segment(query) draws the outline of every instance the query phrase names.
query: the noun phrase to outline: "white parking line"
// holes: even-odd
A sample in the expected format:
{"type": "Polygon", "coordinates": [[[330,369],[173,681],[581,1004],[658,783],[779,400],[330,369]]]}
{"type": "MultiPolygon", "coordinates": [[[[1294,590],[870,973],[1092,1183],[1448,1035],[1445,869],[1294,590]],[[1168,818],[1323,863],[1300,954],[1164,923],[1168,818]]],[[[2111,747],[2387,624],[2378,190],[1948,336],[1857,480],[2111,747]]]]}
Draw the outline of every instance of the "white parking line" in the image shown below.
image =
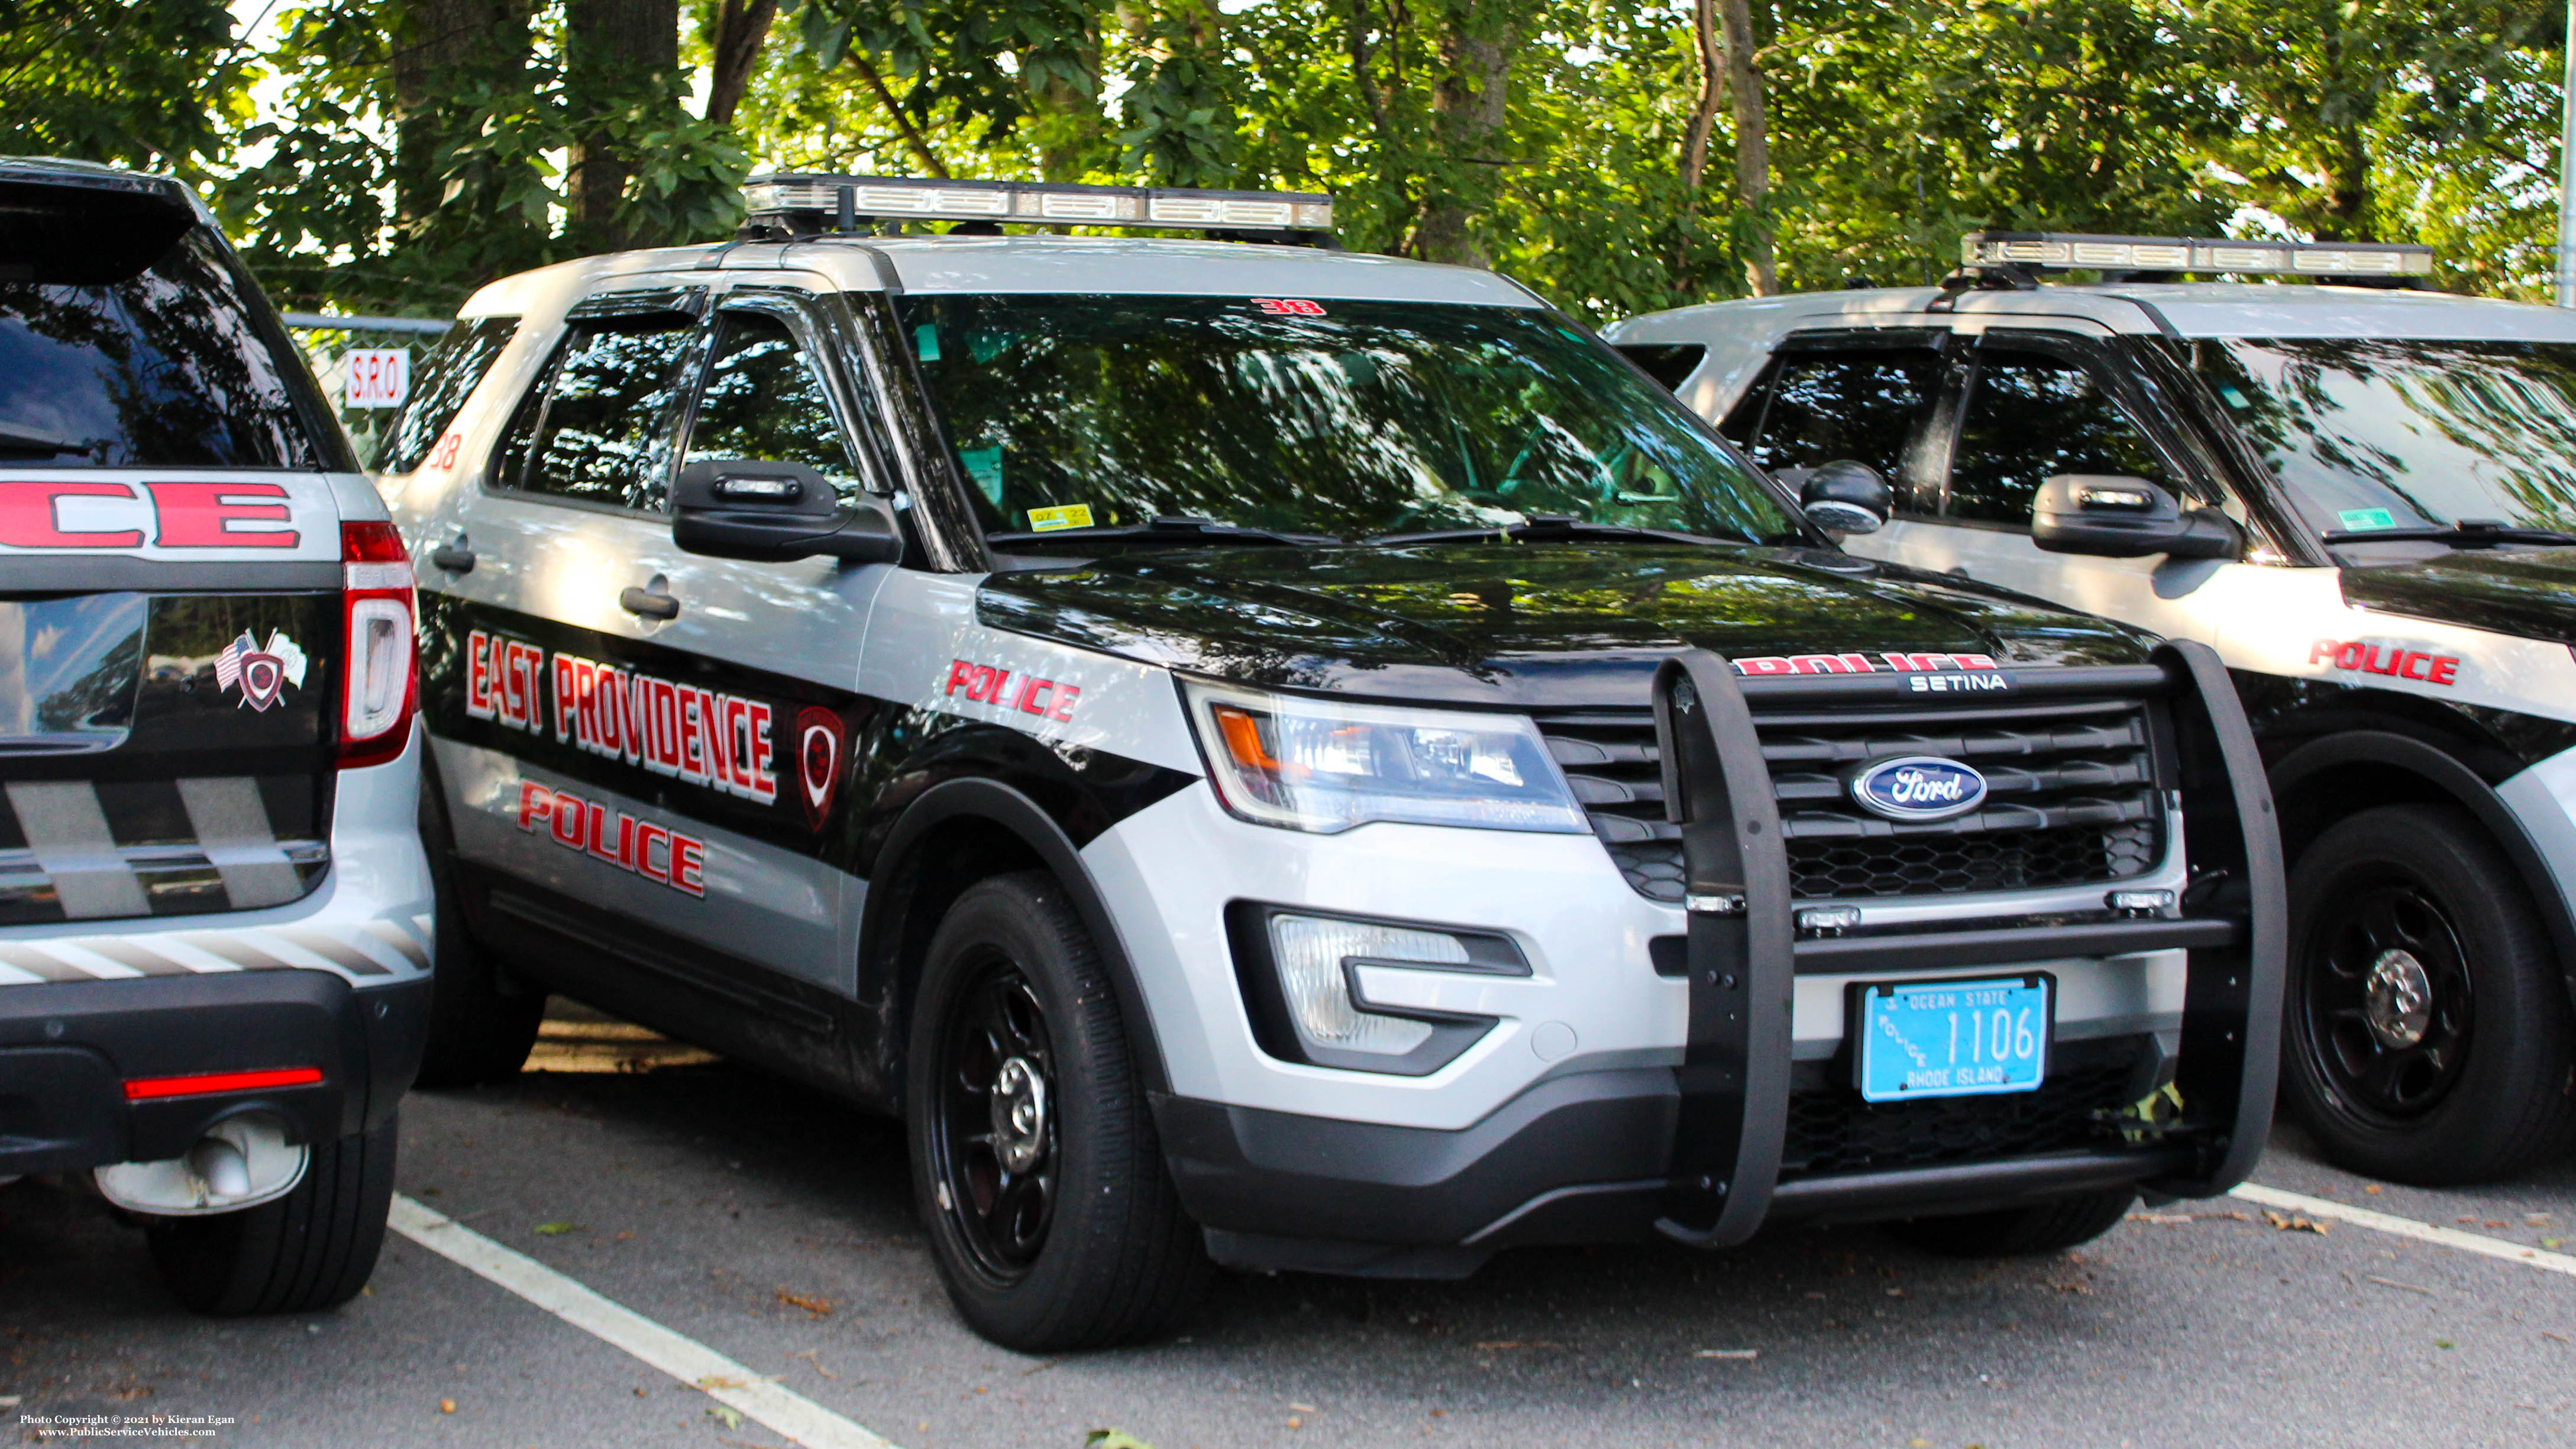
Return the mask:
{"type": "Polygon", "coordinates": [[[2336,1219],[2383,1232],[2576,1277],[2576,1257],[2382,1213],[2325,1199],[2249,1183],[2233,1188],[2230,1196],[2266,1206],[2303,1213],[2313,1218],[2336,1219]]]}
{"type": "Polygon", "coordinates": [[[499,1244],[403,1195],[394,1197],[389,1225],[394,1231],[743,1414],[806,1449],[896,1449],[887,1440],[754,1372],[749,1367],[641,1316],[536,1261],[499,1244]]]}

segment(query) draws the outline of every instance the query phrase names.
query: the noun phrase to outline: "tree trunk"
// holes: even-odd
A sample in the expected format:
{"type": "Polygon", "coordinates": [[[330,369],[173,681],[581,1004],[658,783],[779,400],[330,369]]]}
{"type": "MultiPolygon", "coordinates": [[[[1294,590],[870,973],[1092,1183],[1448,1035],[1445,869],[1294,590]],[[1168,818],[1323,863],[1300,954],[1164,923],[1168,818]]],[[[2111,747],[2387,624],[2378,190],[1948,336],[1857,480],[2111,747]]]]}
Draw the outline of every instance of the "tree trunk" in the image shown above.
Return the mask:
{"type": "Polygon", "coordinates": [[[1737,196],[1748,213],[1745,254],[1747,280],[1754,296],[1771,296],[1779,293],[1772,221],[1766,208],[1771,176],[1768,155],[1766,102],[1762,80],[1752,60],[1756,42],[1749,0],[1719,0],[1727,76],[1735,135],[1737,196]]]}
{"type": "Polygon", "coordinates": [[[778,0],[721,0],[711,41],[712,65],[705,119],[720,125],[730,125],[751,77],[778,8],[778,0]]]}
{"type": "Polygon", "coordinates": [[[2373,215],[2374,201],[2368,143],[2359,126],[2335,127],[2324,188],[2325,216],[2316,230],[2320,240],[2367,241],[2376,239],[2373,215]]]}
{"type": "Polygon", "coordinates": [[[610,250],[653,244],[660,239],[624,233],[617,215],[636,161],[605,121],[646,101],[678,76],[678,0],[566,0],[566,92],[578,122],[586,126],[572,149],[569,200],[573,219],[595,243],[610,250]]]}
{"type": "Polygon", "coordinates": [[[1694,0],[1694,36],[1699,69],[1699,89],[1683,150],[1680,174],[1687,194],[1686,207],[1695,212],[1706,168],[1707,155],[1717,112],[1727,93],[1725,52],[1719,41],[1716,14],[1717,0],[1694,0]]]}
{"type": "Polygon", "coordinates": [[[483,83],[524,72],[532,48],[527,16],[514,0],[409,0],[389,18],[394,47],[390,62],[393,95],[395,217],[402,224],[422,222],[442,201],[440,162],[453,135],[466,119],[457,100],[483,83]]]}
{"type": "Polygon", "coordinates": [[[1507,129],[1507,83],[1515,40],[1499,0],[1466,0],[1451,10],[1441,39],[1442,71],[1432,90],[1433,131],[1441,152],[1415,236],[1416,248],[1425,259],[1475,267],[1488,267],[1491,261],[1472,233],[1472,222],[1484,211],[1497,187],[1498,154],[1507,129]]]}

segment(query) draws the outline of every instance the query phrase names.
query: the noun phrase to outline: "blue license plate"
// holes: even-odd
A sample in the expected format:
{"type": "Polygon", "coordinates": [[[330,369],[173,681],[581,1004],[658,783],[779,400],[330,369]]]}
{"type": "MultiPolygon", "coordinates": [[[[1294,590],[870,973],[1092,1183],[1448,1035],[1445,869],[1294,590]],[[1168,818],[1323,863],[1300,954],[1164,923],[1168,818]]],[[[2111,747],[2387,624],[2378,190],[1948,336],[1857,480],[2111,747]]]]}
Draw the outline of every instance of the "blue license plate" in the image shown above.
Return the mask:
{"type": "Polygon", "coordinates": [[[1873,1102],[2030,1091],[2043,1082],[2051,1030],[2052,980],[2045,975],[2012,978],[1913,984],[1881,983],[1858,987],[1859,1083],[1863,1099],[1873,1102]]]}

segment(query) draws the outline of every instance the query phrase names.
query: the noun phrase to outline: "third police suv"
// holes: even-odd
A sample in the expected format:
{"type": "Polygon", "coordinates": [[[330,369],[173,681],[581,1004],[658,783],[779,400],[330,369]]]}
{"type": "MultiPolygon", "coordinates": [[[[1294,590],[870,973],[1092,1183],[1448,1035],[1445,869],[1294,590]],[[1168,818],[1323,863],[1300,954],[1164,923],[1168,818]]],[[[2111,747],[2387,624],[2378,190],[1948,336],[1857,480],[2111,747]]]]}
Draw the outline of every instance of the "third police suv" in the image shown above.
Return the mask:
{"type": "Polygon", "coordinates": [[[2099,1234],[2138,1196],[2220,1193],[2248,1170],[2271,1106],[2283,926],[2270,802],[2250,734],[2216,656],[1980,585],[1842,554],[1813,520],[1885,505],[1867,479],[1830,474],[1792,497],[1584,328],[1499,276],[1333,250],[1326,197],[780,175],[753,183],[751,224],[734,244],[600,257],[501,280],[474,296],[386,444],[383,487],[422,567],[424,694],[441,918],[431,1080],[515,1071],[546,993],[560,992],[905,1118],[920,1208],[954,1302],[980,1332],[1029,1351],[1137,1339],[1173,1322],[1209,1267],[1457,1277],[1511,1245],[1662,1237],[1717,1247],[1793,1217],[1887,1219],[1920,1244],[1961,1252],[2038,1251],[2099,1234]],[[1072,225],[1200,231],[1198,238],[1047,234],[1072,225]]]}

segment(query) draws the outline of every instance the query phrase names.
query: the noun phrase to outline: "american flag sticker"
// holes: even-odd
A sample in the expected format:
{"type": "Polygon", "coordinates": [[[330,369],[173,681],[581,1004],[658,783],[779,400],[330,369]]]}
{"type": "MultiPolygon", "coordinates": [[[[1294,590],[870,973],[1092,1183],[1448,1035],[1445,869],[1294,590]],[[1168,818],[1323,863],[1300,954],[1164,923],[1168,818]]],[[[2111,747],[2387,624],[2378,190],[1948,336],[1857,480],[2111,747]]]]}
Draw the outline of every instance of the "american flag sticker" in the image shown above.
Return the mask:
{"type": "Polygon", "coordinates": [[[238,688],[243,696],[239,704],[263,712],[278,702],[286,685],[302,686],[308,670],[308,657],[283,631],[273,630],[264,648],[247,630],[225,647],[215,660],[219,691],[238,688]]]}

